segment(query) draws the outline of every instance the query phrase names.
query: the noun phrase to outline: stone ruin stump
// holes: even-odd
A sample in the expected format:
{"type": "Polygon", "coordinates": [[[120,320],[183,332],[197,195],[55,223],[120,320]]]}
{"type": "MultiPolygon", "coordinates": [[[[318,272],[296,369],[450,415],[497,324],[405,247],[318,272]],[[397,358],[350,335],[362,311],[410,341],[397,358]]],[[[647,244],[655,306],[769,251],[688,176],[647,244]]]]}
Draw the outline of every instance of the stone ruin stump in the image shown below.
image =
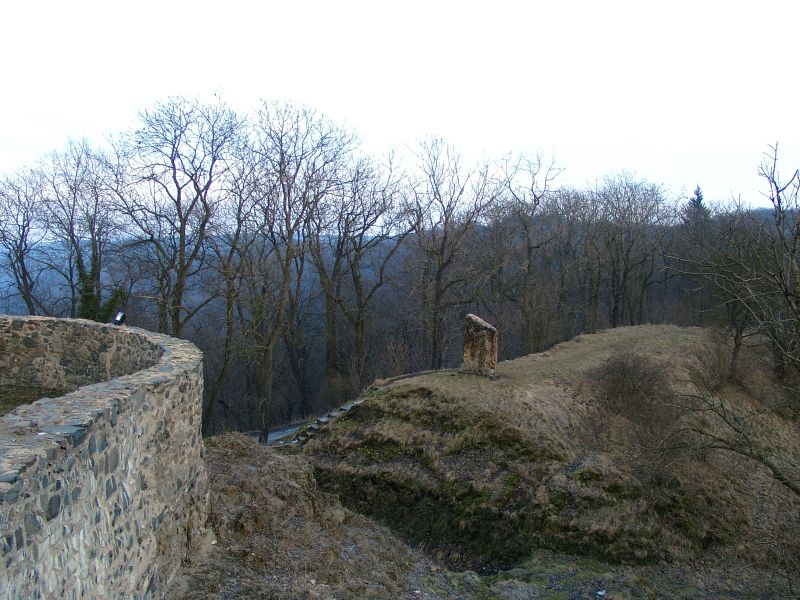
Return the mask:
{"type": "Polygon", "coordinates": [[[462,370],[489,375],[493,375],[497,364],[498,344],[497,329],[474,314],[467,314],[464,337],[462,370]]]}

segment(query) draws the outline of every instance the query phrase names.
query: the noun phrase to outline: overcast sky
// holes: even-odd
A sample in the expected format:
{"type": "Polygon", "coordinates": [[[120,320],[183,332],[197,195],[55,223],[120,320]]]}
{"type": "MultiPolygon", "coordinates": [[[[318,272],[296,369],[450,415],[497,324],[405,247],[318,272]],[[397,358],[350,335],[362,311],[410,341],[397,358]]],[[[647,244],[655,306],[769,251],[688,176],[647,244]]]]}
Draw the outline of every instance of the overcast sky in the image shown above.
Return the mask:
{"type": "Polygon", "coordinates": [[[757,204],[763,187],[756,170],[769,144],[779,143],[783,174],[800,167],[799,71],[797,38],[800,2],[794,1],[535,1],[281,1],[50,1],[28,0],[0,3],[0,52],[3,82],[0,98],[0,174],[7,174],[51,150],[63,147],[69,137],[96,140],[132,127],[139,111],[173,94],[206,99],[218,94],[236,109],[253,110],[260,98],[288,100],[310,106],[359,132],[369,152],[400,148],[430,134],[441,135],[471,155],[489,157],[512,151],[551,153],[564,168],[561,183],[583,185],[624,169],[665,184],[676,194],[700,184],[709,200],[725,200],[735,196],[757,204]]]}

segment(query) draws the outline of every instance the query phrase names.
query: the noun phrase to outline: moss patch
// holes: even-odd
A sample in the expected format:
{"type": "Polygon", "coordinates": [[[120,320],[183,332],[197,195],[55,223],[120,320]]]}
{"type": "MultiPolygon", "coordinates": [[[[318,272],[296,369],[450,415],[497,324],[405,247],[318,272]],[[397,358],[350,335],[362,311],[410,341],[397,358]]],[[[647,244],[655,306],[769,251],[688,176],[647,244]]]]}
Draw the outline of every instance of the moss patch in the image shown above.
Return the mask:
{"type": "Polygon", "coordinates": [[[431,486],[414,477],[402,479],[395,473],[386,473],[382,476],[362,471],[346,471],[336,468],[326,468],[318,464],[315,473],[324,490],[336,493],[344,504],[353,510],[372,516],[417,543],[427,548],[451,565],[466,566],[485,572],[504,568],[531,551],[534,540],[529,536],[530,526],[519,523],[528,517],[520,507],[494,501],[489,494],[469,484],[455,481],[439,482],[431,486]]]}
{"type": "Polygon", "coordinates": [[[464,404],[458,397],[446,398],[426,386],[416,389],[406,384],[394,391],[384,390],[353,410],[343,426],[330,428],[309,443],[305,451],[315,456],[315,474],[324,490],[338,494],[345,506],[380,520],[456,567],[467,567],[485,572],[509,566],[538,547],[581,554],[618,562],[651,562],[667,555],[658,542],[663,533],[657,516],[643,500],[640,481],[617,470],[601,473],[589,464],[574,468],[567,444],[546,435],[535,435],[492,414],[464,404]]]}

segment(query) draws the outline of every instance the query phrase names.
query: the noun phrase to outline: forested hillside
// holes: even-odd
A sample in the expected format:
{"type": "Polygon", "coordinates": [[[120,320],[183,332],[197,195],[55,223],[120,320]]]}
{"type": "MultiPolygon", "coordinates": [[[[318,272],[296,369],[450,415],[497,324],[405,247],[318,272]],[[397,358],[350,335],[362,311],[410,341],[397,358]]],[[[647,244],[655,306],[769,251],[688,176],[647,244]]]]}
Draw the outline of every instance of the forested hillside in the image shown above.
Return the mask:
{"type": "Polygon", "coordinates": [[[309,109],[266,101],[255,114],[238,114],[224,106],[171,98],[142,113],[137,128],[121,133],[102,148],[77,141],[0,180],[0,242],[3,254],[0,310],[107,320],[115,310],[125,310],[129,323],[192,340],[206,353],[205,432],[260,429],[310,414],[351,398],[376,377],[458,365],[463,314],[475,311],[499,329],[502,360],[539,351],[582,332],[652,322],[719,325],[734,334],[730,374],[735,377],[740,347],[756,340],[773,356],[775,370],[790,384],[798,367],[797,223],[797,176],[779,177],[776,148],[770,149],[760,170],[772,209],[753,212],[739,205],[709,207],[699,186],[688,198],[624,171],[584,189],[559,187],[559,168],[541,157],[511,154],[482,162],[470,162],[444,140],[430,138],[394,157],[368,156],[353,133],[309,109]]]}

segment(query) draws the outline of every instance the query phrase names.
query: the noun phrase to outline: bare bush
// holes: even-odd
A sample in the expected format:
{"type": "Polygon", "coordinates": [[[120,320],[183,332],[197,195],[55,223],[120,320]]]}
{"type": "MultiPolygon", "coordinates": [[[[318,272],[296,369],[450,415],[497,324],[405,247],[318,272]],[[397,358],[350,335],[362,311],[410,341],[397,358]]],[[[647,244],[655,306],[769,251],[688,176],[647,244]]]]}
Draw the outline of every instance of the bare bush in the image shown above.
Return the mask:
{"type": "Polygon", "coordinates": [[[710,328],[705,336],[705,341],[701,348],[692,354],[689,366],[689,375],[693,382],[702,381],[704,386],[713,391],[717,391],[730,381],[730,372],[729,367],[731,359],[731,352],[729,338],[724,331],[710,328]]]}
{"type": "Polygon", "coordinates": [[[771,354],[768,342],[763,339],[754,338],[749,344],[743,346],[737,351],[735,345],[731,343],[732,333],[721,329],[708,329],[704,343],[698,350],[692,353],[688,368],[689,379],[696,388],[709,393],[718,393],[727,384],[739,388],[757,399],[764,409],[768,409],[785,418],[797,418],[800,413],[800,378],[793,372],[777,375],[770,367],[771,354]],[[729,368],[732,358],[736,354],[737,367],[734,371],[729,368]]]}
{"type": "Polygon", "coordinates": [[[617,352],[607,359],[605,363],[593,372],[593,381],[596,386],[598,399],[608,418],[615,416],[626,418],[630,425],[631,435],[627,435],[618,448],[630,462],[638,476],[646,482],[658,485],[668,480],[669,468],[681,457],[680,449],[684,447],[680,440],[680,431],[678,423],[681,414],[665,370],[649,357],[631,352],[617,352]]]}
{"type": "MultiPolygon", "coordinates": [[[[691,382],[696,391],[692,394],[684,394],[683,404],[693,418],[688,420],[686,431],[691,433],[691,444],[700,455],[705,456],[713,452],[721,452],[746,458],[766,469],[776,482],[800,498],[800,457],[792,440],[797,430],[792,420],[795,415],[796,387],[789,384],[794,373],[789,373],[781,377],[770,369],[768,353],[764,353],[764,345],[743,348],[734,378],[728,366],[735,347],[724,331],[710,333],[705,343],[692,357],[689,372],[691,382]]],[[[796,513],[787,517],[780,528],[769,529],[764,538],[757,540],[766,562],[784,578],[792,597],[800,598],[800,522],[796,513]]],[[[775,518],[767,512],[759,516],[763,519],[775,518]]],[[[787,503],[783,508],[792,511],[787,503]]]]}
{"type": "Polygon", "coordinates": [[[787,587],[793,598],[800,599],[800,514],[795,514],[793,522],[789,526],[777,531],[769,533],[766,538],[760,542],[766,560],[775,567],[777,572],[785,579],[787,587]]]}
{"type": "Polygon", "coordinates": [[[613,412],[640,421],[647,417],[650,409],[648,398],[653,398],[668,386],[668,382],[662,370],[648,357],[630,352],[618,352],[607,359],[595,374],[602,398],[613,412]]]}

